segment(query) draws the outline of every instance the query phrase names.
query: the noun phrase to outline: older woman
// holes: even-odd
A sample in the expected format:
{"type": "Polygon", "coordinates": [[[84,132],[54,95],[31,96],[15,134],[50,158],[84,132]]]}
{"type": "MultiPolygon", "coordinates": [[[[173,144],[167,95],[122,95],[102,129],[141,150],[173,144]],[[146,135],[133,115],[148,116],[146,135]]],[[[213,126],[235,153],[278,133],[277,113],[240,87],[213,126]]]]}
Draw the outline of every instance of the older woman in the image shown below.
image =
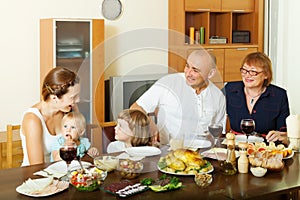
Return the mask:
{"type": "Polygon", "coordinates": [[[20,134],[22,142],[23,154],[24,154],[22,166],[44,163],[45,162],[50,162],[50,156],[53,144],[62,131],[61,121],[65,113],[69,112],[73,109],[78,107],[76,105],[79,101],[79,95],[80,91],[79,78],[75,73],[65,68],[57,67],[51,70],[45,77],[42,88],[42,100],[25,111],[22,120],[22,128],[20,134]]]}
{"type": "Polygon", "coordinates": [[[238,82],[229,82],[225,87],[227,106],[227,112],[230,122],[231,129],[235,132],[241,133],[240,125],[241,119],[248,118],[255,120],[255,131],[263,136],[266,136],[266,141],[275,141],[279,140],[285,144],[288,144],[286,128],[286,119],[289,115],[289,105],[286,90],[275,85],[271,84],[272,78],[272,65],[270,59],[264,53],[256,52],[248,55],[244,58],[240,70],[242,78],[242,81],[238,82]]]}

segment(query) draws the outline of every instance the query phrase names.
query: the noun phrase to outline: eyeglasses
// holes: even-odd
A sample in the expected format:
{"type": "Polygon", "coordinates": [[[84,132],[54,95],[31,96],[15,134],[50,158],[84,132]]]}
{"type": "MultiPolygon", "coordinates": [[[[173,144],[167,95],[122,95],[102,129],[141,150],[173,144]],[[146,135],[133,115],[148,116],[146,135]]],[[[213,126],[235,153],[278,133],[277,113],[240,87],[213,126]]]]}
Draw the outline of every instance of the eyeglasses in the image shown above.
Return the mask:
{"type": "Polygon", "coordinates": [[[247,70],[243,68],[240,68],[240,72],[243,74],[247,74],[248,73],[252,76],[256,76],[264,71],[256,72],[258,71],[248,70],[247,70]]]}

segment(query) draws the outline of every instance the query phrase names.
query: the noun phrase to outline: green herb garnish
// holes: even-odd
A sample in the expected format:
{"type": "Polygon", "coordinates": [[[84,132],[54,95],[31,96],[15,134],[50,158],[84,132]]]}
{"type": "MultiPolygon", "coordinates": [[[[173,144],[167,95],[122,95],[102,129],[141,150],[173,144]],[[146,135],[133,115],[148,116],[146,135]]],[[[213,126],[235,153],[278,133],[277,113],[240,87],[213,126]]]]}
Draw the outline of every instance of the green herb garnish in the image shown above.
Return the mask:
{"type": "Polygon", "coordinates": [[[152,178],[145,178],[140,181],[140,182],[142,185],[146,185],[147,186],[151,185],[154,181],[152,178]]]}

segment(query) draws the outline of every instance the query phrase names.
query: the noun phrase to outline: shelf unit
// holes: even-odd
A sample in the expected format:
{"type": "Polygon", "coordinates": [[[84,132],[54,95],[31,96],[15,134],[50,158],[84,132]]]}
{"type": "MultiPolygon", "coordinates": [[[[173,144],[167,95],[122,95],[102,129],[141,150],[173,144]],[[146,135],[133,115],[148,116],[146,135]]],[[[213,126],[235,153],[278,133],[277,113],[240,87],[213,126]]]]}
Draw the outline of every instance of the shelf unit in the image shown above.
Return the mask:
{"type": "Polygon", "coordinates": [[[169,0],[169,72],[179,71],[183,71],[188,54],[193,50],[204,48],[216,56],[219,75],[212,80],[218,83],[241,80],[239,70],[242,60],[248,53],[263,50],[263,20],[264,0],[200,0],[169,0]],[[199,30],[202,26],[204,29],[204,44],[190,44],[190,27],[194,27],[195,30],[199,30]],[[233,43],[233,31],[249,31],[249,43],[233,43]],[[210,39],[213,35],[226,38],[226,44],[210,44],[210,39]]]}
{"type": "MultiPolygon", "coordinates": [[[[80,80],[81,88],[79,109],[85,117],[88,125],[98,125],[105,120],[104,107],[105,104],[104,99],[104,19],[57,19],[52,18],[48,19],[40,19],[40,86],[45,76],[53,67],[60,66],[68,68],[78,73],[80,80]]],[[[100,134],[92,134],[91,139],[92,141],[102,141],[100,134]]],[[[101,146],[94,145],[100,150],[101,146]]]]}

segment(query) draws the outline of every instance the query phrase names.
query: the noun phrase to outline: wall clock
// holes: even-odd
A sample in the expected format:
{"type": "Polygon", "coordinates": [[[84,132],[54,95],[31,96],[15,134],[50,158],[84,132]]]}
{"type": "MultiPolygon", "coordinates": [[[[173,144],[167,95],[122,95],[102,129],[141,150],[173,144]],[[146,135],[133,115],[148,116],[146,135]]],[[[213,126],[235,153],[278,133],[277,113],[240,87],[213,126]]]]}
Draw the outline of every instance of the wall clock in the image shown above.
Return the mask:
{"type": "Polygon", "coordinates": [[[122,9],[122,4],[120,0],[103,0],[102,7],[102,13],[105,19],[111,20],[115,20],[116,19],[121,15],[123,8],[122,9]]]}

